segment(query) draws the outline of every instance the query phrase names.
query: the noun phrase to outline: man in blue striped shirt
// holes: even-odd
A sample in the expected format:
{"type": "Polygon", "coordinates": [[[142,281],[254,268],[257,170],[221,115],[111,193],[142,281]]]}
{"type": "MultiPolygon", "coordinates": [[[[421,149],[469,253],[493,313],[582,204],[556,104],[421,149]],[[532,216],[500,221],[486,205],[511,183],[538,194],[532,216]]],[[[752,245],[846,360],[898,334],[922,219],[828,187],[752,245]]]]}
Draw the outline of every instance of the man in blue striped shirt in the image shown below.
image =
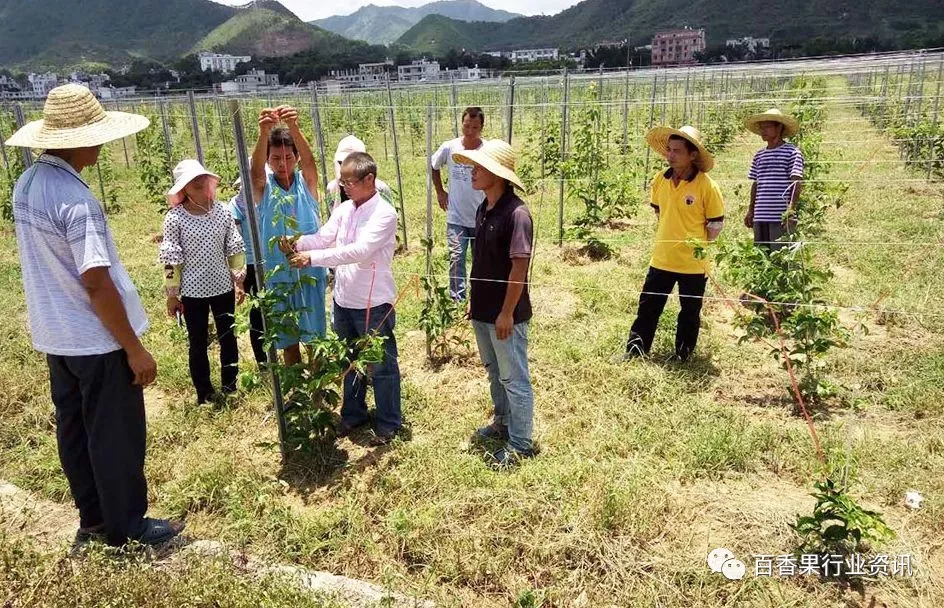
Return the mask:
{"type": "Polygon", "coordinates": [[[744,221],[746,227],[753,229],[755,244],[769,251],[776,251],[784,245],[781,241],[784,234],[791,234],[796,225],[796,204],[799,199],[804,168],[804,159],[799,147],[784,140],[796,134],[798,127],[797,120],[775,108],[752,116],[745,121],[745,126],[751,131],[761,136],[767,145],[756,153],[753,159],[748,176],[752,182],[750,206],[744,221]]]}
{"type": "Polygon", "coordinates": [[[182,531],[183,523],[145,517],[148,505],[145,474],[146,424],[143,387],[155,381],[156,363],[139,339],[149,325],[146,313],[131,278],[121,263],[101,204],[79,174],[96,163],[103,144],[134,134],[149,125],[147,117],[106,111],[87,88],[72,83],[53,89],[45,102],[43,119],[24,125],[5,144],[46,151],[17,181],[13,198],[14,223],[33,347],[46,355],[55,414],[58,454],[80,517],[75,549],[97,538],[117,546],[132,540],[148,545],[164,544],[182,531]]]}

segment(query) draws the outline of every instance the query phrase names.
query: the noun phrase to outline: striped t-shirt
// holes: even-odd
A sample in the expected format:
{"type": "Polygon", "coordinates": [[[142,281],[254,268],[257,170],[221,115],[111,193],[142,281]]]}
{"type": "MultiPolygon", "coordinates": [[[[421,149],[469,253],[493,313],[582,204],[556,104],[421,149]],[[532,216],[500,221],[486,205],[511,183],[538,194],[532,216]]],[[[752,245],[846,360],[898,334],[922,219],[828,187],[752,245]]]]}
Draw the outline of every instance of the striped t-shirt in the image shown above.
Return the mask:
{"type": "Polygon", "coordinates": [[[14,220],[32,342],[37,351],[53,355],[78,356],[105,354],[122,348],[96,314],[82,280],[82,274],[93,268],[106,268],[122,301],[131,328],[139,336],[148,328],[148,319],[132,280],[119,260],[112,236],[101,206],[77,172],[63,160],[51,155],[44,155],[18,180],[14,193],[14,220]]]}
{"type": "Polygon", "coordinates": [[[788,208],[793,192],[793,177],[803,178],[804,160],[801,152],[794,144],[785,143],[773,149],[762,149],[755,154],[750,169],[748,178],[757,182],[754,214],[754,222],[781,222],[783,214],[788,208]]]}

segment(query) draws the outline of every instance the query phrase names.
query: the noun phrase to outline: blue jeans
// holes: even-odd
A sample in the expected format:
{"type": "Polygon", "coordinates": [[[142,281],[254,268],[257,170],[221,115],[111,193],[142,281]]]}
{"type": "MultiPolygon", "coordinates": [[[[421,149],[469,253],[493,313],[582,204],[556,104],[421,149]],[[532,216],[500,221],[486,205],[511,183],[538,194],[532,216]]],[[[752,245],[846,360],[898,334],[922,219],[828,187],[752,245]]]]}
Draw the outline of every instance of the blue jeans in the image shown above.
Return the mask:
{"type": "MultiPolygon", "coordinates": [[[[342,339],[352,339],[366,335],[369,331],[378,330],[379,335],[385,336],[383,362],[369,366],[373,384],[376,407],[376,432],[385,434],[398,431],[402,427],[401,404],[401,378],[397,359],[398,355],[396,340],[394,335],[395,315],[391,304],[384,304],[370,308],[368,326],[366,309],[353,309],[341,307],[335,301],[333,309],[333,325],[335,333],[342,339]]],[[[366,401],[367,378],[353,371],[345,375],[341,416],[342,422],[351,426],[358,426],[368,420],[368,412],[366,401]]]]}
{"type": "Polygon", "coordinates": [[[466,255],[470,245],[474,256],[474,246],[475,228],[451,223],[447,223],[447,241],[450,263],[449,262],[450,294],[455,301],[462,301],[466,299],[466,285],[467,281],[466,266],[466,255]]]}
{"type": "Polygon", "coordinates": [[[491,397],[494,405],[494,424],[508,426],[509,436],[509,448],[519,452],[528,452],[532,450],[533,409],[534,396],[529,373],[527,357],[528,322],[516,324],[511,335],[502,341],[498,339],[495,332],[495,325],[473,320],[472,324],[474,329],[480,357],[488,373],[491,397]]]}

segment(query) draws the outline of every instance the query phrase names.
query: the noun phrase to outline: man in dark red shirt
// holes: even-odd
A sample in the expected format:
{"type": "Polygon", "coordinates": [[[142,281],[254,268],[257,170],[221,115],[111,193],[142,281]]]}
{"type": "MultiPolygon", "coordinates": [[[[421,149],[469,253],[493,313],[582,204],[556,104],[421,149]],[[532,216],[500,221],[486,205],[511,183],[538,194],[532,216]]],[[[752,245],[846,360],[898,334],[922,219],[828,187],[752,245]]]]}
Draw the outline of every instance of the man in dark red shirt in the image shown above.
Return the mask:
{"type": "Polygon", "coordinates": [[[488,373],[494,410],[493,422],[477,431],[476,438],[486,440],[506,440],[505,447],[493,455],[497,466],[509,466],[534,455],[532,437],[534,400],[527,359],[528,324],[532,311],[528,290],[528,273],[532,249],[533,227],[529,210],[515,192],[514,186],[524,188],[514,172],[515,155],[510,145],[500,140],[489,140],[477,150],[467,150],[453,154],[454,161],[472,165],[472,187],[486,195],[476,214],[476,227],[471,278],[470,314],[481,359],[488,373]]]}

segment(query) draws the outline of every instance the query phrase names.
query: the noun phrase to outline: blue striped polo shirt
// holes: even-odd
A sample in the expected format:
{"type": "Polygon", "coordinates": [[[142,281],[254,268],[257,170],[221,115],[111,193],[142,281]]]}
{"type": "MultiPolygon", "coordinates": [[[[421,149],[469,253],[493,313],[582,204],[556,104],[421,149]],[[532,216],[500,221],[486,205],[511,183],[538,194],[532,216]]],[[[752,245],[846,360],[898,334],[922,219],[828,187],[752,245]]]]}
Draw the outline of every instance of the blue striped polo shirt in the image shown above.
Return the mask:
{"type": "Polygon", "coordinates": [[[792,177],[802,178],[804,169],[804,160],[801,152],[794,144],[785,143],[773,149],[764,148],[758,151],[753,158],[748,177],[757,183],[754,214],[754,222],[781,222],[784,213],[789,205],[792,195],[793,184],[792,177]]]}

